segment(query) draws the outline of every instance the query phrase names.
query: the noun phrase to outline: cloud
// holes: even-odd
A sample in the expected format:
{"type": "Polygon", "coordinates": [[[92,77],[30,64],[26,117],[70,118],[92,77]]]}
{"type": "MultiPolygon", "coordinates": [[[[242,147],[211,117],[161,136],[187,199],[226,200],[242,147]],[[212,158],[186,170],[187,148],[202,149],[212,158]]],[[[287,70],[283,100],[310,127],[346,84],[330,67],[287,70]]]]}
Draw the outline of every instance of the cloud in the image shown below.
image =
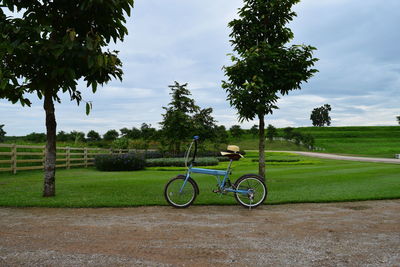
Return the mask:
{"type": "MultiPolygon", "coordinates": [[[[139,127],[142,122],[152,123],[155,127],[162,119],[163,107],[170,103],[169,86],[176,81],[189,84],[189,88],[198,105],[204,108],[211,107],[218,122],[227,126],[238,124],[236,112],[226,100],[226,95],[220,84],[224,78],[222,66],[231,64],[226,54],[232,51],[229,41],[230,30],[226,24],[237,16],[237,9],[243,4],[242,0],[208,0],[198,1],[176,0],[140,0],[135,2],[135,7],[127,23],[129,34],[124,41],[110,45],[110,49],[117,49],[123,62],[124,77],[123,82],[113,81],[93,95],[83,82],[79,84],[85,100],[93,102],[93,110],[89,116],[85,115],[84,104],[78,107],[64,94],[61,104],[55,105],[59,131],[81,130],[86,132],[92,129],[102,133],[108,130],[134,126],[139,127]]],[[[400,115],[400,54],[397,49],[400,38],[398,34],[400,0],[379,1],[373,0],[303,0],[294,8],[298,15],[289,25],[295,34],[294,44],[308,44],[318,47],[315,56],[319,58],[316,67],[319,71],[309,82],[302,85],[302,89],[281,98],[278,103],[280,109],[267,117],[267,123],[279,127],[312,125],[309,117],[312,109],[327,103],[331,104],[333,125],[396,125],[395,115],[400,115]]],[[[43,102],[32,96],[33,108],[25,108],[0,100],[0,124],[4,123],[8,135],[23,135],[34,131],[45,132],[43,102]]],[[[258,121],[243,122],[242,127],[250,127],[258,121]]]]}

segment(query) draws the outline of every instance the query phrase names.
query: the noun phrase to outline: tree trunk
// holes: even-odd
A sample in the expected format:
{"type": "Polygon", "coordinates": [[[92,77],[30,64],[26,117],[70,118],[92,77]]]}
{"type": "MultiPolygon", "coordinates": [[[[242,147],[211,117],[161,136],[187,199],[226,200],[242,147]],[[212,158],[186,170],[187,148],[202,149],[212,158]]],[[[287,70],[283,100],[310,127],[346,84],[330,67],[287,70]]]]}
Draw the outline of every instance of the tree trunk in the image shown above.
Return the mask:
{"type": "Polygon", "coordinates": [[[45,161],[44,180],[43,197],[50,197],[55,196],[55,180],[56,158],[56,125],[55,112],[54,105],[52,97],[51,90],[46,90],[44,97],[44,108],[46,115],[46,125],[47,135],[46,152],[45,161]]]}
{"type": "Polygon", "coordinates": [[[264,178],[264,182],[265,180],[265,131],[264,114],[260,114],[258,115],[259,119],[259,175],[264,178]]]}

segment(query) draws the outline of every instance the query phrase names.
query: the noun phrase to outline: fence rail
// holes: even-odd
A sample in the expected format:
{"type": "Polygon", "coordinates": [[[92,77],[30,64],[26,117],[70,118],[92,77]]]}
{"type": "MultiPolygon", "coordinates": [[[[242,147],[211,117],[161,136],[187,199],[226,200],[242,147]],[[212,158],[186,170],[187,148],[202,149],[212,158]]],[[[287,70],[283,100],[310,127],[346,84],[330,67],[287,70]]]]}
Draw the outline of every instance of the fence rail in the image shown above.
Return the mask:
{"type": "MultiPolygon", "coordinates": [[[[11,171],[16,175],[17,171],[26,170],[31,170],[44,169],[44,166],[46,154],[45,146],[34,146],[10,144],[0,144],[0,172],[5,171],[11,171]]],[[[82,148],[68,147],[57,147],[56,167],[69,169],[72,167],[86,167],[94,165],[94,156],[100,154],[125,153],[129,151],[126,149],[116,149],[90,148],[86,147],[82,148]]]]}

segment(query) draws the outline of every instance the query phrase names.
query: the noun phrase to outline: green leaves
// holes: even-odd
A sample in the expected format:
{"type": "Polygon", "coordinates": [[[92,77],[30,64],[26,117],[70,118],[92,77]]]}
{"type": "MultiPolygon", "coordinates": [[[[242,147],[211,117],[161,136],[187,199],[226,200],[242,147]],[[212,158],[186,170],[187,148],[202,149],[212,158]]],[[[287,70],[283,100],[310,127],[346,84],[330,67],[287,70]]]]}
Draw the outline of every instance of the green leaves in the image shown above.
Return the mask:
{"type": "Polygon", "coordinates": [[[92,108],[92,102],[86,102],[86,115],[89,115],[92,108]]]}

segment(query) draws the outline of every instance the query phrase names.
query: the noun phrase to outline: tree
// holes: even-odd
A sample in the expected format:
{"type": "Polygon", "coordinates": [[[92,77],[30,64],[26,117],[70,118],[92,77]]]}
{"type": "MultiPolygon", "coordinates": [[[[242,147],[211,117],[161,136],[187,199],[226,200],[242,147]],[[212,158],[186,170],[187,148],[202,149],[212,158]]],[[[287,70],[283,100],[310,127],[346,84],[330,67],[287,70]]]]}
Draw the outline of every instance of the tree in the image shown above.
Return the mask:
{"type": "MultiPolygon", "coordinates": [[[[81,92],[77,88],[77,81],[81,79],[86,81],[95,93],[98,84],[102,85],[114,78],[122,79],[122,64],[117,55],[117,51],[105,51],[104,49],[110,41],[123,40],[127,32],[124,15],[130,15],[130,10],[133,5],[133,0],[98,1],[86,0],[53,1],[41,0],[17,1],[13,0],[0,0],[0,5],[4,8],[21,13],[21,18],[6,17],[2,8],[0,12],[0,59],[0,71],[1,75],[0,92],[0,98],[4,98],[14,103],[19,102],[23,105],[31,105],[30,101],[24,96],[28,93],[34,93],[43,100],[46,119],[47,141],[46,150],[43,197],[55,196],[56,131],[56,121],[54,109],[54,101],[60,102],[59,93],[68,93],[71,99],[79,104],[82,100],[81,92]]],[[[90,111],[91,103],[86,102],[86,112],[90,111]]]]}
{"type": "Polygon", "coordinates": [[[30,142],[37,143],[42,143],[46,141],[46,134],[42,133],[38,133],[32,132],[34,133],[31,133],[27,135],[26,135],[24,139],[30,142]]]}
{"type": "Polygon", "coordinates": [[[283,129],[284,134],[284,138],[287,140],[291,140],[293,137],[294,128],[290,127],[287,127],[283,129]]]}
{"type": "Polygon", "coordinates": [[[87,140],[92,142],[97,141],[101,141],[101,137],[99,133],[93,130],[92,130],[88,132],[87,135],[87,140]]]}
{"type": "Polygon", "coordinates": [[[5,138],[5,136],[6,132],[3,130],[4,124],[2,125],[0,125],[0,142],[4,142],[5,138]]]}
{"type": "Polygon", "coordinates": [[[169,144],[171,150],[179,154],[182,141],[188,138],[192,135],[196,134],[193,132],[194,124],[191,116],[199,111],[200,109],[195,103],[195,101],[189,97],[191,94],[187,88],[188,84],[187,83],[182,85],[175,81],[175,84],[168,86],[171,90],[172,101],[168,105],[168,107],[162,107],[167,112],[161,116],[163,116],[163,121],[159,123],[162,127],[162,132],[163,136],[169,144]]]}
{"type": "Polygon", "coordinates": [[[112,141],[116,140],[119,136],[119,133],[115,130],[113,129],[108,131],[103,135],[103,139],[107,141],[112,141]]]}
{"type": "Polygon", "coordinates": [[[267,134],[266,134],[268,139],[270,140],[268,141],[273,141],[273,139],[277,134],[277,130],[273,125],[269,124],[267,128],[267,134]]]}
{"type": "Polygon", "coordinates": [[[244,133],[242,127],[241,129],[240,125],[235,125],[231,126],[231,127],[229,131],[230,131],[232,137],[235,138],[239,139],[243,134],[244,133]]]}
{"type": "Polygon", "coordinates": [[[318,71],[311,68],[317,60],[312,54],[315,48],[311,46],[301,45],[284,46],[295,37],[291,30],[284,25],[293,20],[296,15],[290,8],[300,0],[244,0],[244,5],[238,12],[239,18],[230,22],[229,26],[232,30],[230,36],[236,55],[231,55],[233,66],[223,67],[228,80],[222,82],[222,86],[228,94],[227,99],[238,112],[240,121],[252,120],[258,116],[259,124],[259,175],[265,177],[265,116],[273,113],[273,110],[279,108],[275,105],[280,96],[288,94],[291,90],[301,89],[301,83],[306,81],[318,71]]]}
{"type": "Polygon", "coordinates": [[[132,127],[132,129],[129,129],[125,127],[125,128],[120,129],[121,135],[123,138],[134,139],[139,139],[141,136],[141,130],[135,127],[132,127]]]}
{"type": "Polygon", "coordinates": [[[400,116],[398,116],[396,117],[399,124],[400,124],[400,116]]]}
{"type": "Polygon", "coordinates": [[[212,113],[213,109],[211,108],[204,108],[206,109],[202,109],[198,112],[193,115],[194,127],[194,132],[198,135],[204,140],[209,140],[214,141],[216,138],[216,120],[213,118],[212,113]]]}
{"type": "Polygon", "coordinates": [[[311,112],[310,119],[312,122],[313,126],[323,127],[326,123],[327,126],[330,126],[331,122],[331,118],[329,115],[329,111],[331,111],[331,106],[328,104],[323,105],[325,106],[318,107],[312,110],[314,111],[311,112]]]}
{"type": "Polygon", "coordinates": [[[85,140],[85,134],[84,132],[80,132],[75,130],[73,131],[71,131],[69,135],[70,135],[72,141],[76,144],[79,142],[84,142],[85,140]]]}
{"type": "Polygon", "coordinates": [[[259,131],[258,125],[254,124],[256,125],[254,125],[250,128],[250,132],[253,137],[257,136],[259,131]]]}
{"type": "Polygon", "coordinates": [[[73,139],[71,135],[63,131],[61,131],[57,134],[56,139],[56,140],[60,142],[64,142],[73,141],[73,139]]]}
{"type": "Polygon", "coordinates": [[[223,125],[219,125],[221,126],[216,126],[215,130],[216,136],[215,142],[219,145],[220,144],[227,144],[228,142],[228,134],[225,126],[223,125]]]}

